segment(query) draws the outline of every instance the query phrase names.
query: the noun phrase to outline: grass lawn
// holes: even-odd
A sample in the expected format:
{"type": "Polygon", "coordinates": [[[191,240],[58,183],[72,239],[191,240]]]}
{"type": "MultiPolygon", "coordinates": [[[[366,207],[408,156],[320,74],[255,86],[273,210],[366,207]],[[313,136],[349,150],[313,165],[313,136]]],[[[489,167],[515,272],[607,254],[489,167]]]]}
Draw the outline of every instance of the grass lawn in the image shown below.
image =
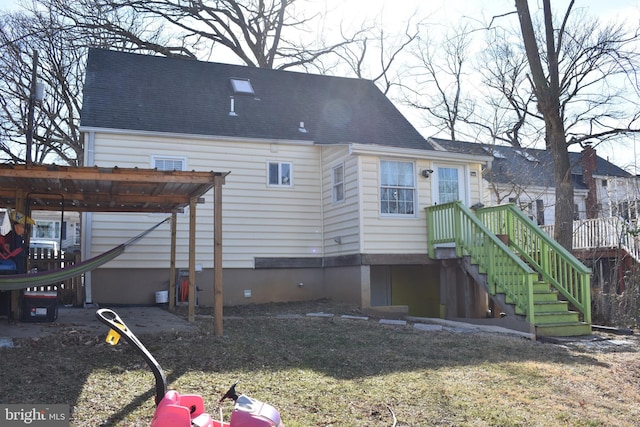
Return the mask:
{"type": "MultiPolygon", "coordinates": [[[[344,311],[325,302],[302,304],[276,304],[225,309],[225,338],[212,336],[212,318],[198,317],[200,333],[169,333],[139,337],[161,363],[171,387],[185,394],[203,394],[207,410],[214,415],[218,399],[234,381],[239,380],[238,391],[278,407],[286,427],[333,426],[392,426],[394,413],[398,426],[637,426],[640,419],[640,359],[636,337],[612,337],[626,342],[607,345],[547,344],[507,335],[476,333],[418,331],[411,326],[381,325],[374,321],[311,317],[277,318],[277,314],[303,314],[309,311],[344,311]]],[[[149,426],[153,411],[153,377],[142,358],[124,341],[115,348],[104,343],[107,328],[100,337],[68,329],[55,336],[22,341],[19,347],[0,349],[0,403],[56,403],[72,405],[72,426],[149,426]]]]}

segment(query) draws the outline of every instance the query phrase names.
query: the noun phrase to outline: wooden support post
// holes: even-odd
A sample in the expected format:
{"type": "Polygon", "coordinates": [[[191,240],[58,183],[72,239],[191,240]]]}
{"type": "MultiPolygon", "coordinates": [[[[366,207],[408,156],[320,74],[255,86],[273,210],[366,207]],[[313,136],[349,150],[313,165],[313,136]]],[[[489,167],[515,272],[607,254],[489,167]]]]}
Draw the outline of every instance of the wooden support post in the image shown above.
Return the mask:
{"type": "MultiPolygon", "coordinates": [[[[20,290],[12,290],[10,298],[10,318],[14,320],[19,320],[20,314],[20,290]]],[[[26,215],[24,192],[21,190],[17,190],[15,202],[14,209],[20,211],[26,215]]],[[[25,239],[31,231],[25,223],[25,239]]]]}
{"type": "Polygon", "coordinates": [[[214,264],[214,334],[219,337],[223,336],[223,277],[222,254],[222,187],[224,180],[224,176],[215,176],[214,181],[214,264]]]}
{"type": "Polygon", "coordinates": [[[196,225],[196,207],[197,199],[193,196],[190,200],[189,209],[189,262],[188,260],[189,268],[189,281],[188,296],[189,300],[188,309],[188,322],[195,322],[195,300],[196,296],[195,275],[195,247],[196,225]]]}
{"type": "Polygon", "coordinates": [[[175,309],[176,292],[176,270],[177,228],[177,213],[173,210],[170,223],[170,229],[171,241],[170,245],[171,249],[170,257],[169,298],[169,310],[172,311],[175,309]]]}

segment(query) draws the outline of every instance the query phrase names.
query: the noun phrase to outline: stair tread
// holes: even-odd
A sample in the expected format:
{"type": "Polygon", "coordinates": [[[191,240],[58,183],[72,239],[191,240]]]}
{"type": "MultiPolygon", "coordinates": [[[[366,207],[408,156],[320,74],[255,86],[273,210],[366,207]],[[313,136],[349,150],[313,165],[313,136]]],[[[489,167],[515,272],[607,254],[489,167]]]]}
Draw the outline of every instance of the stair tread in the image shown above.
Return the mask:
{"type": "Polygon", "coordinates": [[[536,313],[536,315],[549,315],[568,314],[580,314],[579,312],[570,310],[565,310],[561,311],[554,311],[550,312],[536,313]]]}
{"type": "Polygon", "coordinates": [[[539,326],[546,327],[560,326],[575,325],[591,325],[582,321],[576,321],[574,322],[562,322],[547,324],[537,325],[539,324],[534,325],[537,327],[539,326]]]}
{"type": "Polygon", "coordinates": [[[556,300],[554,301],[534,301],[534,304],[568,304],[568,301],[556,300]]]}

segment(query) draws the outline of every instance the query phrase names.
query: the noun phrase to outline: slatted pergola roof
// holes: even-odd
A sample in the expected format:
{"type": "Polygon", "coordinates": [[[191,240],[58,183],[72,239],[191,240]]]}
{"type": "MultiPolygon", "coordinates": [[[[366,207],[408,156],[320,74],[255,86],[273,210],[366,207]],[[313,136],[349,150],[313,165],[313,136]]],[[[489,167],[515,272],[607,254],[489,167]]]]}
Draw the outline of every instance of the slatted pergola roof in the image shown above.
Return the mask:
{"type": "Polygon", "coordinates": [[[180,210],[189,205],[192,198],[200,199],[215,186],[216,178],[223,180],[227,173],[218,172],[176,171],[166,171],[132,168],[72,167],[52,165],[13,165],[5,164],[0,166],[0,205],[23,210],[23,206],[15,206],[17,200],[28,200],[30,210],[45,210],[89,212],[142,212],[169,213],[180,210]]]}
{"type": "Polygon", "coordinates": [[[216,335],[222,336],[222,193],[222,185],[229,172],[167,171],[133,168],[75,167],[52,165],[24,165],[2,164],[0,168],[0,206],[28,212],[35,210],[90,212],[123,212],[172,213],[171,231],[170,303],[175,289],[176,213],[190,205],[189,233],[189,320],[193,322],[195,315],[195,207],[207,192],[213,189],[214,259],[214,328],[216,335]]]}

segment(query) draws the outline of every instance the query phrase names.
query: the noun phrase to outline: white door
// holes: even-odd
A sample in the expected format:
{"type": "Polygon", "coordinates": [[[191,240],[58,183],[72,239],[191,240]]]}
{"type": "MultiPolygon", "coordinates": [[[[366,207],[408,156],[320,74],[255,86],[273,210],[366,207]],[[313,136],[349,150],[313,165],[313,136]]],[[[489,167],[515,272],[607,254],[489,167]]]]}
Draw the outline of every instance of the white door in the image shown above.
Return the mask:
{"type": "Polygon", "coordinates": [[[432,176],[434,180],[432,184],[433,194],[433,200],[435,204],[441,204],[459,200],[468,206],[467,185],[464,172],[465,168],[463,166],[449,165],[435,165],[435,172],[432,176]]]}

